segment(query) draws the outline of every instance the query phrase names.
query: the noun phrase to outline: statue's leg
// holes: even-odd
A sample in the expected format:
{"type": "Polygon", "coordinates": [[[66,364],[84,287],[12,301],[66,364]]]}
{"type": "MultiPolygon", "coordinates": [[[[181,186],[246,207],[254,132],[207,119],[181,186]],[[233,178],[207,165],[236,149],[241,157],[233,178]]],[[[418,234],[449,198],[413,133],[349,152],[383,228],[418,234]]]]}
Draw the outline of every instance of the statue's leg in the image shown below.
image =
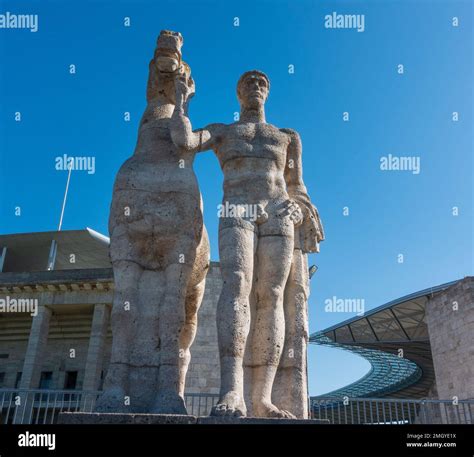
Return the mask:
{"type": "Polygon", "coordinates": [[[132,364],[129,377],[129,389],[131,400],[131,412],[145,413],[153,404],[155,399],[158,373],[159,369],[158,333],[159,319],[159,305],[163,298],[164,292],[164,271],[144,269],[138,286],[140,303],[139,313],[137,317],[137,332],[134,339],[130,344],[133,348],[130,358],[132,364]]]}
{"type": "Polygon", "coordinates": [[[180,372],[180,335],[185,322],[185,301],[188,283],[193,265],[176,263],[168,265],[165,271],[165,295],[160,307],[160,314],[158,330],[159,337],[160,365],[158,375],[158,393],[151,411],[153,413],[178,414],[187,414],[183,398],[179,394],[180,372]]]}
{"type": "Polygon", "coordinates": [[[219,237],[220,264],[223,282],[223,286],[217,307],[217,325],[221,375],[220,399],[212,411],[211,415],[223,415],[242,416],[246,415],[243,387],[243,361],[250,320],[249,297],[252,285],[255,238],[254,224],[242,220],[240,224],[227,223],[227,225],[221,221],[219,237]]]}
{"type": "Polygon", "coordinates": [[[179,338],[180,353],[179,364],[179,395],[184,398],[185,382],[188,368],[191,358],[190,348],[194,340],[197,329],[197,317],[198,310],[201,304],[205,289],[205,278],[197,285],[188,290],[185,303],[185,323],[179,338]]]}
{"type": "Polygon", "coordinates": [[[285,285],[290,271],[293,251],[293,226],[291,231],[278,235],[266,235],[259,238],[257,252],[256,279],[255,289],[256,293],[256,307],[255,326],[252,343],[253,359],[253,375],[252,394],[253,414],[258,417],[285,417],[290,418],[295,417],[287,411],[278,409],[271,401],[272,388],[282,352],[285,338],[285,325],[283,303],[285,285]]]}
{"type": "Polygon", "coordinates": [[[113,261],[114,281],[114,293],[111,317],[111,323],[113,338],[110,363],[104,383],[104,391],[96,405],[96,410],[103,412],[129,412],[129,407],[125,397],[129,396],[129,380],[131,341],[135,339],[138,305],[138,284],[143,270],[137,263],[125,260],[113,261]]]}
{"type": "Polygon", "coordinates": [[[309,293],[309,277],[307,259],[307,255],[302,253],[300,249],[295,249],[294,252],[292,265],[285,290],[284,306],[285,320],[285,343],[272,391],[273,403],[280,408],[291,412],[298,418],[308,418],[307,358],[308,326],[307,300],[309,293]]]}

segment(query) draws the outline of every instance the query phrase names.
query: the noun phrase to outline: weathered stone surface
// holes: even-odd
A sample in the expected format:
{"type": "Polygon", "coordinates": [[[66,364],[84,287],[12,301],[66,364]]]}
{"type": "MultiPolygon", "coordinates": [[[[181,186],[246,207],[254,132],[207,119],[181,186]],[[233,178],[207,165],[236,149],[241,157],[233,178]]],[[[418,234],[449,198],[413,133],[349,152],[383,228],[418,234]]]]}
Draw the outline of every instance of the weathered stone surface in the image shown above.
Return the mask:
{"type": "Polygon", "coordinates": [[[202,299],[205,275],[209,264],[209,246],[203,222],[200,193],[192,167],[195,153],[207,149],[213,149],[220,161],[224,175],[224,192],[219,231],[220,265],[224,284],[219,299],[217,319],[221,374],[219,402],[212,412],[218,416],[246,416],[288,418],[307,417],[306,359],[308,278],[306,252],[317,252],[324,234],[317,210],[311,203],[302,179],[301,142],[296,131],[278,128],[265,122],[264,105],[271,87],[268,77],[260,71],[247,72],[238,80],[237,93],[241,106],[240,120],[232,125],[214,124],[193,133],[187,114],[187,103],[195,91],[189,68],[181,59],[182,36],[178,33],[164,31],[160,35],[150,69],[147,91],[148,104],[142,119],[135,154],[123,164],[116,178],[109,222],[111,241],[110,253],[115,277],[114,303],[111,317],[113,336],[111,359],[102,397],[98,401],[98,411],[186,414],[183,398],[185,379],[190,357],[190,346],[196,334],[196,315],[202,299]]]}
{"type": "Polygon", "coordinates": [[[75,425],[86,424],[175,424],[185,425],[192,424],[213,425],[228,424],[233,425],[237,424],[248,425],[309,425],[326,424],[330,422],[319,420],[297,419],[267,418],[243,417],[235,417],[227,416],[217,417],[213,416],[207,417],[199,417],[188,415],[160,414],[132,414],[110,413],[66,413],[59,414],[58,423],[63,424],[75,425]]]}
{"type": "Polygon", "coordinates": [[[188,100],[194,91],[194,82],[185,75],[176,79],[176,106],[172,119],[172,138],[176,145],[191,152],[212,149],[219,159],[224,176],[224,195],[220,213],[219,238],[220,265],[224,284],[219,300],[217,318],[221,376],[220,399],[212,414],[219,416],[246,416],[291,418],[307,416],[306,397],[306,365],[308,276],[305,253],[319,251],[319,242],[325,238],[317,210],[311,203],[302,179],[301,140],[294,130],[278,128],[266,122],[264,108],[270,85],[268,77],[260,71],[250,71],[243,74],[237,85],[237,93],[241,106],[240,121],[229,125],[214,123],[194,133],[186,113],[188,100]],[[287,392],[281,399],[281,406],[271,397],[276,376],[278,394],[287,392]],[[284,350],[297,360],[291,361],[285,356],[281,358],[284,350]],[[285,313],[287,318],[296,320],[285,325],[285,313]],[[281,375],[276,375],[280,365],[281,375]]]}
{"type": "Polygon", "coordinates": [[[258,425],[308,425],[329,424],[329,420],[303,419],[279,418],[268,418],[246,417],[218,416],[211,416],[207,417],[199,417],[197,421],[198,424],[205,424],[212,425],[227,424],[258,425]]]}
{"type": "Polygon", "coordinates": [[[292,264],[284,295],[285,329],[285,343],[273,387],[272,398],[273,403],[282,409],[290,411],[298,418],[308,418],[307,355],[307,347],[309,338],[308,319],[309,273],[307,255],[303,253],[299,245],[299,237],[296,237],[292,264]]]}
{"type": "Polygon", "coordinates": [[[135,152],[120,168],[115,181],[109,221],[110,253],[114,273],[115,285],[111,322],[113,337],[110,363],[104,385],[104,394],[98,399],[97,410],[101,412],[137,412],[187,414],[183,397],[186,374],[190,359],[190,348],[196,332],[198,309],[202,299],[206,274],[209,264],[209,243],[203,222],[201,197],[193,168],[194,153],[175,146],[171,140],[170,123],[175,101],[175,79],[184,73],[191,82],[189,67],[181,59],[182,36],[178,33],[163,31],[159,36],[154,57],[150,63],[147,91],[147,107],[141,120],[135,152]]]}
{"type": "Polygon", "coordinates": [[[194,416],[189,415],[161,414],[136,414],[114,413],[71,413],[65,412],[59,414],[58,421],[59,424],[68,424],[72,425],[89,424],[195,424],[198,419],[194,416]]]}
{"type": "MultiPolygon", "coordinates": [[[[429,299],[426,305],[426,314],[425,319],[427,323],[436,378],[437,395],[441,399],[455,399],[462,400],[474,398],[474,366],[473,362],[474,356],[474,277],[467,277],[440,293],[429,299]]],[[[456,423],[456,418],[452,418],[451,423],[456,423]]]]}
{"type": "Polygon", "coordinates": [[[218,394],[220,385],[219,364],[219,357],[217,341],[216,314],[216,308],[222,285],[220,270],[218,263],[212,262],[206,277],[205,292],[202,304],[199,310],[198,327],[195,340],[191,349],[192,357],[186,380],[186,393],[207,393],[218,394]]]}

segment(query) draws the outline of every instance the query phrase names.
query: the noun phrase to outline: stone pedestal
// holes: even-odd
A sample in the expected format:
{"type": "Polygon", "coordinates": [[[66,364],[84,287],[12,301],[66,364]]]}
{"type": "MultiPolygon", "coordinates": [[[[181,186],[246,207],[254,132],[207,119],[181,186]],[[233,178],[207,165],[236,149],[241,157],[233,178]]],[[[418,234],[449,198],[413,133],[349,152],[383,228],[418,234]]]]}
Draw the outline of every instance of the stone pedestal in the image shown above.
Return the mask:
{"type": "Polygon", "coordinates": [[[78,425],[83,424],[144,424],[180,424],[184,425],[193,424],[213,425],[224,424],[234,425],[237,424],[274,425],[309,425],[328,424],[328,421],[311,419],[292,419],[262,418],[246,417],[242,418],[218,417],[211,416],[207,417],[199,417],[188,415],[156,414],[132,414],[110,413],[73,413],[65,412],[59,414],[58,423],[62,424],[78,425]]]}
{"type": "Polygon", "coordinates": [[[59,414],[58,420],[58,424],[69,424],[73,425],[90,424],[96,425],[97,424],[195,424],[197,419],[195,416],[187,415],[155,414],[134,414],[112,413],[76,413],[64,412],[59,414]]]}
{"type": "Polygon", "coordinates": [[[308,425],[329,424],[329,421],[314,419],[295,419],[273,418],[268,418],[246,417],[241,418],[223,417],[209,416],[207,417],[197,417],[197,423],[201,424],[213,425],[226,424],[232,425],[237,424],[248,425],[246,424],[259,425],[308,425]]]}

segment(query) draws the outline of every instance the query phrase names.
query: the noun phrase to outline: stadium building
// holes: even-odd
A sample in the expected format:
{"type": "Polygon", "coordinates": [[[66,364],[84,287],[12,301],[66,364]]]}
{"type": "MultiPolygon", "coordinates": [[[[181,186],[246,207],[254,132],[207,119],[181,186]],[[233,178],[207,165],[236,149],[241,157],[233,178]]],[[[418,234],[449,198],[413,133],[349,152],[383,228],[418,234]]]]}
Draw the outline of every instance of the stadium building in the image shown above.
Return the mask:
{"type": "MultiPolygon", "coordinates": [[[[0,241],[0,417],[2,422],[31,423],[55,422],[58,412],[65,410],[91,410],[100,391],[110,356],[111,337],[110,318],[114,282],[108,251],[108,238],[90,229],[81,230],[1,235],[0,241]]],[[[385,304],[366,313],[311,335],[309,342],[350,351],[367,359],[371,365],[369,372],[357,382],[327,394],[309,399],[312,415],[333,423],[402,423],[413,422],[474,423],[474,277],[468,277],[421,291],[385,304]]],[[[219,365],[215,311],[222,284],[218,262],[212,262],[207,278],[205,295],[199,314],[199,323],[186,385],[186,400],[190,414],[208,414],[219,393],[219,365]]]]}

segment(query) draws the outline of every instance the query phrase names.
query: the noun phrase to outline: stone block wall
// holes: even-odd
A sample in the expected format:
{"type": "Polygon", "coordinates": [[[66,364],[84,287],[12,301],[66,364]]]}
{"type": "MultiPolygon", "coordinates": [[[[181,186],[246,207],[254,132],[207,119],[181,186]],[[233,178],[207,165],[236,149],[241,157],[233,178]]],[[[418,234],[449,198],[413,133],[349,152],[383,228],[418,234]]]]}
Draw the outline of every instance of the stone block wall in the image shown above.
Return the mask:
{"type": "Polygon", "coordinates": [[[202,304],[198,314],[198,328],[195,340],[191,348],[191,361],[187,376],[186,385],[186,392],[193,393],[219,393],[220,383],[220,371],[218,345],[217,341],[216,312],[217,304],[222,286],[222,282],[219,267],[217,263],[212,262],[206,280],[206,285],[205,292],[202,304]]]}
{"type": "Polygon", "coordinates": [[[456,397],[460,399],[474,399],[474,277],[466,277],[461,281],[427,301],[425,318],[428,328],[435,371],[437,391],[439,399],[452,399],[456,397]]]}

